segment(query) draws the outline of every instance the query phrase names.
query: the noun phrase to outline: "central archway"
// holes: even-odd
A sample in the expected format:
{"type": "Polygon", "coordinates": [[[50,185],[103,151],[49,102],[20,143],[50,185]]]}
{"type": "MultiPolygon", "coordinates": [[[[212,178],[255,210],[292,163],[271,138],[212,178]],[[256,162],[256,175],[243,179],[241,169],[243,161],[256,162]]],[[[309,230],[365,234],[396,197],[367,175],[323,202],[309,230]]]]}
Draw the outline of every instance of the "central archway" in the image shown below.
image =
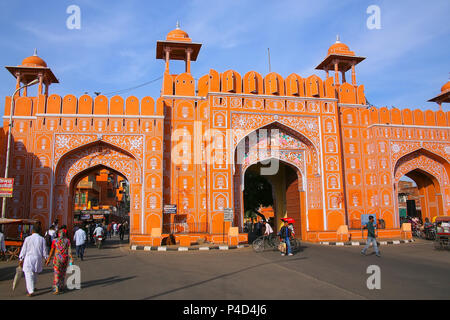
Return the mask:
{"type": "MultiPolygon", "coordinates": [[[[234,208],[235,216],[234,225],[243,227],[244,213],[244,201],[243,197],[245,173],[250,167],[257,165],[263,175],[271,181],[274,192],[278,194],[276,207],[275,232],[280,227],[279,218],[290,217],[295,219],[296,223],[295,227],[297,231],[296,236],[306,239],[309,228],[308,214],[307,183],[307,177],[311,177],[312,181],[318,172],[319,166],[317,150],[311,142],[300,133],[281,124],[272,123],[251,132],[240,140],[235,149],[234,186],[234,208]],[[267,168],[266,163],[271,163],[267,168]],[[282,206],[283,201],[286,205],[282,206]]],[[[314,224],[321,225],[320,219],[315,219],[314,224]]],[[[311,206],[320,206],[311,200],[311,206]]]]}
{"type": "MultiPolygon", "coordinates": [[[[274,230],[274,232],[278,232],[282,228],[281,218],[291,218],[295,220],[294,224],[295,234],[296,238],[303,238],[306,230],[303,226],[304,217],[302,215],[305,211],[305,198],[303,188],[303,182],[302,175],[298,168],[284,161],[280,161],[279,168],[275,174],[269,175],[261,175],[261,170],[264,166],[264,162],[257,162],[247,167],[244,171],[244,195],[251,195],[259,190],[248,190],[249,184],[248,185],[249,173],[255,176],[259,176],[270,182],[273,202],[272,206],[274,214],[273,219],[269,219],[265,217],[269,222],[274,230]]],[[[244,209],[248,208],[248,198],[243,196],[243,205],[244,209]]]]}

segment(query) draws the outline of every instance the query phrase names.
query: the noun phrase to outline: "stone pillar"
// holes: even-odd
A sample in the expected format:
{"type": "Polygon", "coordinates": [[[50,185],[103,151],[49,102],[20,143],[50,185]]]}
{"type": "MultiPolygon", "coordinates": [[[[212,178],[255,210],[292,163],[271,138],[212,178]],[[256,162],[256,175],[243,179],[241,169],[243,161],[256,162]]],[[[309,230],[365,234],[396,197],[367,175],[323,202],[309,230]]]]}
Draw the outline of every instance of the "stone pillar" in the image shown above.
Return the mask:
{"type": "Polygon", "coordinates": [[[355,62],[352,62],[352,71],[351,69],[352,75],[352,85],[356,86],[356,77],[355,66],[355,62]]]}
{"type": "Polygon", "coordinates": [[[339,77],[338,61],[336,60],[334,60],[333,63],[334,63],[335,79],[335,84],[338,85],[340,84],[339,77]]]}
{"type": "Polygon", "coordinates": [[[170,48],[164,48],[165,54],[165,73],[169,73],[169,68],[170,54],[170,50],[171,52],[170,48]]]}
{"type": "Polygon", "coordinates": [[[41,72],[38,76],[39,81],[38,90],[38,94],[41,95],[43,90],[42,91],[43,87],[43,76],[41,72]]]}
{"type": "MultiPolygon", "coordinates": [[[[20,86],[21,78],[20,73],[16,73],[16,90],[20,88],[20,86]]],[[[20,90],[16,92],[15,97],[21,96],[20,95],[20,90]]]]}
{"type": "Polygon", "coordinates": [[[193,49],[190,48],[186,49],[186,73],[191,73],[190,68],[191,56],[192,50],[193,49]]]}

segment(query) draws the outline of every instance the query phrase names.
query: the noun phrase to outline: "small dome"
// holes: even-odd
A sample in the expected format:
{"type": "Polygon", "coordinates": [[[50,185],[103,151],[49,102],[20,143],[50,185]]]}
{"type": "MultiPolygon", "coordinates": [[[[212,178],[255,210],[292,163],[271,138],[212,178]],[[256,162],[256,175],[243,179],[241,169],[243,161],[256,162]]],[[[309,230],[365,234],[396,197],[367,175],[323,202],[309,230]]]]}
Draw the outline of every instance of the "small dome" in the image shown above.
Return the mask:
{"type": "Polygon", "coordinates": [[[447,82],[447,83],[442,86],[441,91],[442,92],[444,92],[450,90],[450,81],[447,82]]]}
{"type": "Polygon", "coordinates": [[[35,54],[31,56],[24,59],[22,62],[21,66],[26,67],[47,67],[47,65],[45,61],[39,57],[37,55],[36,48],[34,53],[35,54]]]}
{"type": "Polygon", "coordinates": [[[179,23],[177,23],[176,29],[175,29],[171,31],[167,34],[166,40],[171,41],[178,41],[191,42],[191,39],[190,39],[188,34],[184,31],[179,28],[179,23]]]}
{"type": "Polygon", "coordinates": [[[332,44],[328,50],[328,55],[332,54],[336,54],[349,55],[353,56],[355,55],[354,52],[350,51],[349,47],[345,44],[340,42],[339,37],[338,35],[337,38],[336,43],[332,44]]]}

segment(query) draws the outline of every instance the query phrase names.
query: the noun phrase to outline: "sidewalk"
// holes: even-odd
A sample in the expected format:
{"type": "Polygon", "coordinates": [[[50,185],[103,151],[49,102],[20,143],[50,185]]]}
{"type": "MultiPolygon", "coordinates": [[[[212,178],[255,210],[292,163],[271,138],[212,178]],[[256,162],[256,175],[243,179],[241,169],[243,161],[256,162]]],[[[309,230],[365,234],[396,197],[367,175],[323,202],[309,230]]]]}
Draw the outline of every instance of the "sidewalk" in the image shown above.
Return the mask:
{"type": "MultiPolygon", "coordinates": [[[[366,245],[366,241],[364,240],[360,240],[356,241],[338,242],[320,242],[318,243],[322,245],[339,246],[359,246],[366,245]]],[[[392,245],[415,242],[414,238],[410,240],[396,239],[383,239],[381,242],[378,238],[377,240],[380,245],[392,245]]]]}
{"type": "Polygon", "coordinates": [[[231,246],[226,244],[201,244],[196,245],[192,245],[188,247],[184,246],[177,245],[159,246],[144,246],[134,245],[130,246],[130,250],[159,251],[193,251],[197,250],[197,251],[220,250],[224,250],[239,249],[249,247],[249,244],[243,244],[231,246]]]}

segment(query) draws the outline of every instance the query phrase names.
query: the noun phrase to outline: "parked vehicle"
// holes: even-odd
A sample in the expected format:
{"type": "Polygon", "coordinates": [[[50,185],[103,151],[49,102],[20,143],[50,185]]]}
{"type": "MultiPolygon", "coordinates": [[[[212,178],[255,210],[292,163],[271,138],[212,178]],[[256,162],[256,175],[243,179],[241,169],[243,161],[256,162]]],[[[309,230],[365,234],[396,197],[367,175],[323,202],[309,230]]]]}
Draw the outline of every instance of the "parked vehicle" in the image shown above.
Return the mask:
{"type": "Polygon", "coordinates": [[[450,216],[439,216],[441,217],[437,217],[435,221],[436,225],[436,230],[435,249],[450,249],[450,216]]]}
{"type": "Polygon", "coordinates": [[[421,236],[423,239],[430,240],[435,240],[436,238],[436,228],[434,224],[431,224],[427,226],[424,226],[422,233],[421,231],[421,236]]]}
{"type": "Polygon", "coordinates": [[[262,252],[267,249],[277,249],[280,242],[279,236],[275,236],[277,235],[273,233],[268,236],[261,236],[254,240],[252,244],[253,250],[256,252],[262,252]]]}

